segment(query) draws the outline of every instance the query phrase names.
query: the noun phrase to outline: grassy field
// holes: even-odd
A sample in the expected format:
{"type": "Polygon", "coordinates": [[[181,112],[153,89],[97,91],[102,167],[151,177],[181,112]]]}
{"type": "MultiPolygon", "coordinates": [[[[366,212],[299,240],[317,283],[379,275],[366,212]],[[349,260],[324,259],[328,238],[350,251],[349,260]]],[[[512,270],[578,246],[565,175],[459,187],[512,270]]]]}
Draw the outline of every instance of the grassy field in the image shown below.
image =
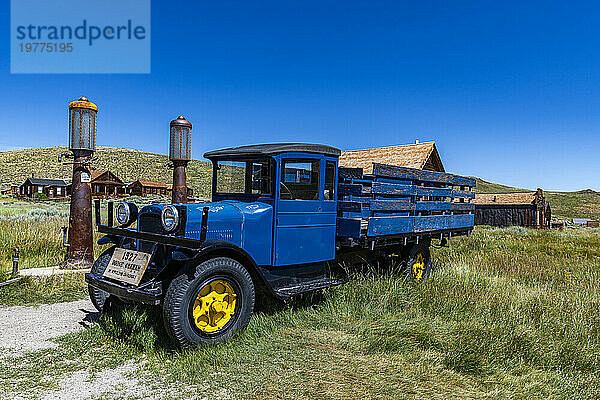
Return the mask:
{"type": "MultiPolygon", "coordinates": [[[[416,286],[392,270],[368,266],[351,273],[348,284],[286,305],[260,303],[247,331],[225,345],[183,352],[172,348],[160,324],[160,314],[152,309],[130,309],[103,319],[86,331],[59,338],[60,347],[0,361],[0,394],[12,395],[26,389],[33,394],[57,387],[58,379],[83,368],[97,372],[128,363],[139,366],[133,374],[145,388],[157,387],[166,398],[315,399],[420,399],[424,398],[497,399],[595,399],[600,397],[600,281],[600,234],[598,230],[537,231],[520,228],[497,229],[478,227],[471,237],[452,239],[449,248],[434,249],[436,270],[428,282],[416,286]]],[[[103,398],[130,398],[107,393],[103,398]]]]}

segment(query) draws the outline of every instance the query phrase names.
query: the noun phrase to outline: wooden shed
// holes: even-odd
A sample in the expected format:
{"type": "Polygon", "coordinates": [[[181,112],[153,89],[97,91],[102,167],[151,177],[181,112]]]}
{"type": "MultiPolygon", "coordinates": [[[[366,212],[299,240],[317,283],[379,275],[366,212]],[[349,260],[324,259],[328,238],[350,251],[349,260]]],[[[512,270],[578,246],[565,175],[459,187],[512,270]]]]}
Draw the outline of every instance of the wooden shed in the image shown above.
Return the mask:
{"type": "Polygon", "coordinates": [[[11,184],[9,188],[5,189],[0,192],[3,195],[8,195],[14,197],[18,197],[19,193],[19,185],[15,184],[11,184]]]}
{"type": "Polygon", "coordinates": [[[435,142],[429,142],[419,143],[417,142],[413,144],[384,147],[356,150],[342,151],[339,161],[340,167],[353,168],[362,168],[365,174],[372,174],[373,162],[404,167],[420,169],[441,172],[445,172],[445,170],[435,144],[435,142]]]}
{"type": "Polygon", "coordinates": [[[167,196],[167,191],[168,185],[164,182],[141,180],[137,180],[127,185],[127,193],[131,195],[142,196],[167,196]]]}
{"type": "Polygon", "coordinates": [[[33,178],[27,178],[23,184],[19,188],[19,196],[22,197],[32,198],[44,195],[46,197],[50,199],[62,199],[67,197],[67,182],[60,179],[51,179],[37,178],[31,177],[33,178]]]}
{"type": "Polygon", "coordinates": [[[500,193],[477,193],[474,200],[475,206],[475,225],[487,225],[500,227],[515,226],[519,226],[535,228],[550,228],[551,212],[549,203],[545,201],[544,194],[542,189],[538,189],[534,192],[500,193]]]}

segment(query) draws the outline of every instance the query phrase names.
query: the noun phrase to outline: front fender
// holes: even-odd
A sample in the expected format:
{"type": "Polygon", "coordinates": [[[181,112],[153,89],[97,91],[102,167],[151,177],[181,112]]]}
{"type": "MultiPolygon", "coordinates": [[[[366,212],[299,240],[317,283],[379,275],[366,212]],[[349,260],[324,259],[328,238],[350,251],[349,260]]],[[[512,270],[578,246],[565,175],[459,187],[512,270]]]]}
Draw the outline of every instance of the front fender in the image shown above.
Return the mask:
{"type": "Polygon", "coordinates": [[[157,279],[164,279],[168,277],[173,277],[187,265],[196,265],[208,259],[216,257],[228,257],[234,259],[242,264],[249,272],[255,284],[261,288],[266,289],[272,294],[279,298],[251,256],[242,248],[230,242],[214,239],[209,239],[204,241],[200,247],[195,249],[180,247],[176,248],[172,253],[172,257],[173,261],[158,274],[157,279]]]}

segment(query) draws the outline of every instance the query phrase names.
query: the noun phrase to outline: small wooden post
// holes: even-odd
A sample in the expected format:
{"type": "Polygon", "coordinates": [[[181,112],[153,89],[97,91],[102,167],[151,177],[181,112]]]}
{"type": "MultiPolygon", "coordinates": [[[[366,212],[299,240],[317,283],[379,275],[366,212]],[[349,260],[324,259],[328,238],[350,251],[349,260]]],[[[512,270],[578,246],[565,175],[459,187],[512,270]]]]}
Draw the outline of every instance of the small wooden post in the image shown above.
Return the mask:
{"type": "Polygon", "coordinates": [[[14,247],[13,250],[13,263],[12,276],[15,277],[16,277],[18,273],[19,253],[19,249],[18,247],[14,247]]]}

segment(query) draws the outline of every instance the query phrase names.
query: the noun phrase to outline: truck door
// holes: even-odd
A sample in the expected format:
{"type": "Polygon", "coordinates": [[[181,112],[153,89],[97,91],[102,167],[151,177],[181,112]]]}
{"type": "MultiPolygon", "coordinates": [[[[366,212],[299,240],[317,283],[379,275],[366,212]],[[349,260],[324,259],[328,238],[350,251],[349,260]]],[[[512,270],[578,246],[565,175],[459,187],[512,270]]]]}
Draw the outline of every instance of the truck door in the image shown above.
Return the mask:
{"type": "Polygon", "coordinates": [[[337,159],[321,155],[303,154],[286,154],[278,156],[277,171],[279,182],[276,193],[277,199],[275,218],[275,242],[273,258],[273,264],[279,266],[309,263],[335,259],[335,243],[337,202],[335,198],[335,191],[337,175],[337,159]]]}

